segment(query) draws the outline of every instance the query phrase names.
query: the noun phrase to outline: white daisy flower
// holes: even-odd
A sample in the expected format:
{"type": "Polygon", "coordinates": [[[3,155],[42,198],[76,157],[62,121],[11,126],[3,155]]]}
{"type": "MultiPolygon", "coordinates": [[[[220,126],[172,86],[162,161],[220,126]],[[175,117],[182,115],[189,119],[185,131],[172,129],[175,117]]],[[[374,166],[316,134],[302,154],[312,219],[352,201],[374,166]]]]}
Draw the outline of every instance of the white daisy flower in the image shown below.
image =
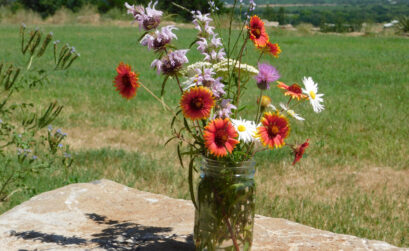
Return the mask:
{"type": "Polygon", "coordinates": [[[240,118],[241,119],[231,119],[232,123],[239,135],[239,140],[245,142],[243,143],[248,143],[254,141],[255,139],[256,130],[256,126],[255,122],[246,120],[244,120],[240,118]]]}
{"type": "Polygon", "coordinates": [[[277,111],[277,109],[274,105],[270,104],[269,103],[268,107],[275,111],[277,111]]]}
{"type": "Polygon", "coordinates": [[[324,102],[323,101],[322,96],[324,96],[324,94],[318,94],[318,84],[314,82],[312,78],[308,77],[309,78],[304,77],[303,79],[303,83],[306,89],[302,89],[303,93],[305,93],[309,98],[311,104],[313,108],[314,112],[318,113],[324,110],[324,105],[320,103],[324,102]]]}
{"type": "Polygon", "coordinates": [[[298,120],[305,120],[305,119],[294,112],[294,110],[290,109],[289,108],[289,107],[282,103],[279,104],[282,109],[288,114],[292,117],[298,120]]]}

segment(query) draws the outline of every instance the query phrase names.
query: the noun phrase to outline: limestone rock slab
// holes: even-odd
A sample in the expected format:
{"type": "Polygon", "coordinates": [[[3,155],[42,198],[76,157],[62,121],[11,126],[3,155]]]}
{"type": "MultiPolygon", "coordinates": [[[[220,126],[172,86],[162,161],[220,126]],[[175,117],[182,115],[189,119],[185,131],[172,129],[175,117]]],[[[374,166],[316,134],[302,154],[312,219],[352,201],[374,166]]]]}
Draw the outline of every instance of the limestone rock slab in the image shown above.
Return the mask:
{"type": "MultiPolygon", "coordinates": [[[[101,180],[88,183],[73,184],[51,191],[40,194],[12,209],[0,216],[0,251],[27,250],[194,250],[193,239],[194,207],[190,201],[175,199],[162,195],[139,191],[108,180],[101,180]]],[[[265,217],[257,215],[255,221],[253,250],[404,250],[381,241],[368,240],[348,235],[342,235],[316,229],[283,219],[265,217]]]]}

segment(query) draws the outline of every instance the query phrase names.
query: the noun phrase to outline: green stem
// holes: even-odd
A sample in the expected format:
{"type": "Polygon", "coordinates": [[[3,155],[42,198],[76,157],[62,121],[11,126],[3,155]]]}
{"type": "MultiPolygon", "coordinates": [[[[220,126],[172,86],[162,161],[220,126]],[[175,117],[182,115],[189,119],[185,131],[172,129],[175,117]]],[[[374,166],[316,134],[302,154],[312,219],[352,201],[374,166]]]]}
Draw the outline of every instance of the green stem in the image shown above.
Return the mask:
{"type": "Polygon", "coordinates": [[[174,116],[177,116],[174,112],[164,101],[154,94],[151,90],[141,83],[139,83],[148,93],[163,105],[168,111],[172,112],[174,116]]]}
{"type": "Polygon", "coordinates": [[[259,63],[261,58],[264,53],[264,50],[262,51],[261,52],[257,62],[259,63]]]}
{"type": "Polygon", "coordinates": [[[194,157],[190,160],[189,167],[189,172],[188,176],[189,188],[190,193],[192,202],[193,202],[194,206],[197,209],[195,210],[199,210],[199,208],[198,208],[194,194],[193,187],[193,165],[195,157],[194,157]]]}
{"type": "Polygon", "coordinates": [[[34,55],[32,55],[29,60],[26,70],[28,71],[31,67],[33,61],[34,55]]]}
{"type": "Polygon", "coordinates": [[[259,115],[261,114],[259,114],[261,110],[262,95],[263,91],[264,90],[260,90],[259,101],[258,107],[256,115],[255,123],[256,121],[256,123],[259,122],[259,115]]]}
{"type": "Polygon", "coordinates": [[[177,75],[175,75],[175,77],[177,81],[179,88],[182,94],[183,94],[183,88],[181,86],[180,81],[177,75]]]}
{"type": "Polygon", "coordinates": [[[241,66],[241,61],[244,49],[248,40],[248,38],[246,38],[241,49],[239,56],[239,67],[237,88],[236,105],[237,109],[236,110],[236,118],[237,116],[237,112],[239,108],[240,90],[240,82],[241,66]]]}
{"type": "Polygon", "coordinates": [[[228,227],[233,243],[236,251],[240,251],[240,249],[238,245],[237,240],[236,241],[235,235],[230,223],[228,218],[227,217],[226,215],[225,217],[226,223],[228,227]]]}
{"type": "MultiPolygon", "coordinates": [[[[230,223],[228,217],[225,212],[223,207],[222,206],[221,211],[223,215],[224,220],[225,218],[226,224],[227,226],[232,240],[236,251],[240,251],[240,249],[237,242],[234,232],[230,223]]],[[[214,197],[220,204],[221,202],[220,197],[218,195],[217,191],[214,189],[213,188],[214,197]]]]}

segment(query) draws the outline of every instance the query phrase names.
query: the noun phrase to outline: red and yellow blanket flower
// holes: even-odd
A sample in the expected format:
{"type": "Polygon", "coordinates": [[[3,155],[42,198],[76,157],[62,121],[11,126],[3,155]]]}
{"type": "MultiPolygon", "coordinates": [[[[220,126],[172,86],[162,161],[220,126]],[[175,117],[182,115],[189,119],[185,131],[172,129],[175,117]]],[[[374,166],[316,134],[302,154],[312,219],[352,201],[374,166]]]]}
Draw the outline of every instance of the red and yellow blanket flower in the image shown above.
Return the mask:
{"type": "Polygon", "coordinates": [[[249,26],[247,26],[249,37],[257,48],[262,48],[266,46],[269,40],[269,37],[265,30],[264,23],[258,16],[254,15],[250,20],[249,26]]]}
{"type": "Polygon", "coordinates": [[[295,165],[302,157],[305,151],[305,150],[309,145],[309,139],[307,139],[304,143],[295,147],[294,146],[293,152],[294,150],[294,160],[292,164],[293,165],[295,165]]]}
{"type": "Polygon", "coordinates": [[[260,140],[264,147],[268,147],[271,149],[275,148],[279,148],[285,145],[284,139],[288,137],[290,131],[290,127],[287,118],[277,112],[274,113],[268,112],[263,115],[261,121],[261,125],[257,129],[257,136],[260,140]]]}
{"type": "Polygon", "coordinates": [[[231,154],[236,145],[240,142],[237,140],[238,134],[234,127],[228,118],[223,119],[221,118],[217,118],[209,122],[209,123],[205,128],[203,137],[205,141],[205,146],[209,151],[213,155],[217,157],[225,157],[228,153],[231,154]]]}
{"type": "Polygon", "coordinates": [[[215,104],[215,99],[214,101],[213,93],[208,88],[201,86],[195,86],[184,92],[181,99],[180,104],[183,114],[187,118],[192,120],[196,120],[207,119],[210,115],[211,111],[215,104]]]}
{"type": "Polygon", "coordinates": [[[303,95],[302,89],[299,85],[295,83],[290,86],[289,86],[282,82],[278,81],[276,82],[278,83],[277,87],[281,89],[285,90],[284,95],[287,96],[291,96],[292,99],[298,99],[296,100],[304,99],[308,99],[308,96],[304,94],[303,95]]]}
{"type": "Polygon", "coordinates": [[[263,48],[264,51],[273,56],[277,58],[278,58],[280,53],[281,53],[281,49],[278,44],[279,43],[275,43],[267,42],[266,46],[264,47],[263,48]]]}
{"type": "Polygon", "coordinates": [[[132,71],[131,66],[122,62],[121,62],[116,69],[117,73],[117,75],[114,80],[115,85],[116,89],[124,98],[129,99],[130,99],[136,95],[136,90],[140,87],[140,83],[138,77],[140,75],[132,71]]]}

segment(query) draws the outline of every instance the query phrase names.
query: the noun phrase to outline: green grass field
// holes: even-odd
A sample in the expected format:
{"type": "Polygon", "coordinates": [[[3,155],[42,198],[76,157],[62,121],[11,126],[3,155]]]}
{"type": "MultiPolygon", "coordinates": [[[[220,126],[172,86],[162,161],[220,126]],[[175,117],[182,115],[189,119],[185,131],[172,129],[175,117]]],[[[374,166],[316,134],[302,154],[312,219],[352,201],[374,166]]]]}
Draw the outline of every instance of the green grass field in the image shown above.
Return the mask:
{"type": "MultiPolygon", "coordinates": [[[[299,142],[310,137],[308,153],[297,166],[291,166],[292,158],[288,149],[257,154],[257,213],[273,217],[281,217],[318,228],[373,239],[384,240],[395,245],[409,247],[409,128],[408,124],[409,106],[409,39],[396,37],[350,37],[334,35],[316,35],[300,36],[296,34],[270,31],[271,40],[280,44],[283,52],[279,59],[264,58],[278,68],[285,83],[301,82],[302,76],[312,76],[319,85],[319,91],[324,93],[326,111],[316,115],[307,104],[297,111],[305,117],[306,122],[292,123],[292,134],[288,140],[299,142]]],[[[159,93],[162,81],[149,66],[155,55],[136,43],[140,32],[135,27],[81,26],[55,26],[41,28],[46,31],[53,31],[56,38],[75,46],[81,57],[68,72],[58,74],[51,78],[51,83],[33,91],[21,92],[18,97],[22,100],[39,102],[45,105],[50,100],[57,100],[66,107],[55,125],[68,133],[68,139],[75,152],[75,163],[67,179],[63,172],[46,172],[26,180],[28,184],[35,187],[33,191],[17,194],[1,207],[2,212],[22,202],[35,194],[62,186],[70,182],[86,182],[96,179],[107,178],[138,189],[168,195],[172,197],[188,199],[187,170],[179,167],[174,145],[164,146],[170,132],[167,126],[171,118],[141,87],[138,92],[137,97],[130,101],[123,100],[114,90],[112,82],[116,67],[121,60],[130,64],[139,72],[142,82],[159,93]]],[[[0,61],[14,61],[23,62],[16,52],[19,48],[18,26],[0,26],[0,61]]],[[[196,31],[185,29],[177,31],[179,39],[176,44],[181,47],[187,47],[195,37],[196,31]]],[[[178,90],[175,82],[169,82],[166,91],[166,101],[175,107],[178,102],[178,90]]],[[[244,102],[252,106],[247,115],[254,113],[257,89],[254,83],[244,98],[244,102]]],[[[255,64],[258,56],[249,44],[245,57],[246,63],[255,64]]],[[[275,104],[284,99],[278,88],[271,88],[268,94],[272,97],[275,104]]],[[[191,61],[200,60],[200,56],[192,51],[188,55],[191,61]]]]}

